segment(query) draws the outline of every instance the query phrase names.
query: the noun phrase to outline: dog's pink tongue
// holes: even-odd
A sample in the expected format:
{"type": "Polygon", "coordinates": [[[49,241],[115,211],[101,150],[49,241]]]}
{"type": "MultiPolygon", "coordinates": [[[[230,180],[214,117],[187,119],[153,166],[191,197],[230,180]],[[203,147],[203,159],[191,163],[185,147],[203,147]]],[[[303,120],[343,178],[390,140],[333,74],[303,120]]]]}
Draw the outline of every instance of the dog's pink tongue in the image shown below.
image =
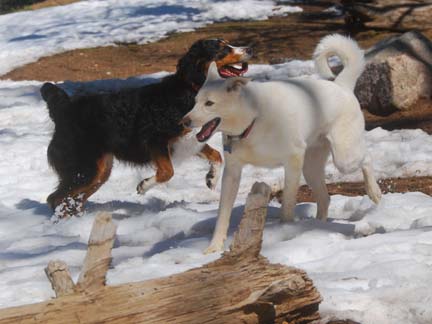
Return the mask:
{"type": "Polygon", "coordinates": [[[197,136],[198,140],[202,141],[206,139],[211,135],[212,131],[212,124],[208,125],[205,125],[196,136],[197,136]]]}

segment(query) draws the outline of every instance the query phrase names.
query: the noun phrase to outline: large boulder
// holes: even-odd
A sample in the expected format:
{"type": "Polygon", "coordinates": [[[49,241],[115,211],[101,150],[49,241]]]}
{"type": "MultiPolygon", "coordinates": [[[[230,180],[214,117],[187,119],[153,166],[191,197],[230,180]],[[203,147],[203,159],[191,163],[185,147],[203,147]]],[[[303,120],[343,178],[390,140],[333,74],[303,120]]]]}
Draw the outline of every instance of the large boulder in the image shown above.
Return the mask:
{"type": "Polygon", "coordinates": [[[425,36],[418,32],[408,32],[400,36],[392,37],[380,42],[373,47],[366,51],[366,65],[365,70],[359,79],[355,89],[355,93],[362,107],[374,114],[381,115],[387,115],[397,110],[404,110],[413,109],[417,101],[421,98],[430,98],[432,94],[432,44],[425,36]]]}

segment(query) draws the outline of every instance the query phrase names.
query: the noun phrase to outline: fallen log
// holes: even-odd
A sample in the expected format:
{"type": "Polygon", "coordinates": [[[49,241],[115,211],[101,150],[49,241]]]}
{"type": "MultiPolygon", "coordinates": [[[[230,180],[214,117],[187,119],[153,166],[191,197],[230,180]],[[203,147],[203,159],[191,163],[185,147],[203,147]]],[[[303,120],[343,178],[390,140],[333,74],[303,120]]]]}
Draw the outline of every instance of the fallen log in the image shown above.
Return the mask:
{"type": "Polygon", "coordinates": [[[241,324],[264,323],[297,324],[309,323],[319,318],[318,309],[321,297],[304,271],[290,267],[269,263],[267,259],[260,255],[262,237],[270,194],[270,187],[263,183],[256,183],[248,197],[243,218],[229,250],[219,259],[202,267],[164,278],[113,286],[105,286],[105,276],[111,256],[112,243],[115,233],[115,227],[109,214],[99,214],[95,221],[89,241],[89,249],[78,284],[74,285],[68,279],[67,267],[62,262],[57,270],[47,272],[58,297],[46,302],[0,310],[0,324],[13,323],[68,323],[120,323],[173,324],[214,323],[241,324]],[[65,288],[56,289],[59,282],[66,282],[65,288]]]}

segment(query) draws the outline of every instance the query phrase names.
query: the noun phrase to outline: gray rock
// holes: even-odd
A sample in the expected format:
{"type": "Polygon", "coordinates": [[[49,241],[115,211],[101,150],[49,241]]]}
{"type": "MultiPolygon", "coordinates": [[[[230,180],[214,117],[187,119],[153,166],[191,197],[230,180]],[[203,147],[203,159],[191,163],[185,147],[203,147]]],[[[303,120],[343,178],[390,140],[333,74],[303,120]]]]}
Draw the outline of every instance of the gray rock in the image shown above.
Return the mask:
{"type": "Polygon", "coordinates": [[[432,94],[432,43],[424,36],[418,32],[409,32],[397,37],[392,37],[378,43],[366,52],[366,65],[365,70],[359,79],[355,89],[355,93],[362,107],[368,110],[372,113],[380,115],[387,115],[397,110],[404,110],[413,109],[417,101],[421,98],[430,98],[432,94]]]}

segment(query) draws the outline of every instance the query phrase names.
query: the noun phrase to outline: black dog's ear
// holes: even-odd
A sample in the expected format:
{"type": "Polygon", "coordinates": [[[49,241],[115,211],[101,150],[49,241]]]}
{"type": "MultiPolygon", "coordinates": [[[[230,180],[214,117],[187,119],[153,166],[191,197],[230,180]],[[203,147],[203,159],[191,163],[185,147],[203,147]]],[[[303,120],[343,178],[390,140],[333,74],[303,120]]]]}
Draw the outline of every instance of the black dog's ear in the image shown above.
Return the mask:
{"type": "Polygon", "coordinates": [[[199,42],[194,43],[187,53],[179,61],[177,65],[177,74],[186,81],[191,84],[195,84],[200,86],[204,83],[205,79],[206,59],[203,46],[201,41],[197,41],[199,42]]]}

